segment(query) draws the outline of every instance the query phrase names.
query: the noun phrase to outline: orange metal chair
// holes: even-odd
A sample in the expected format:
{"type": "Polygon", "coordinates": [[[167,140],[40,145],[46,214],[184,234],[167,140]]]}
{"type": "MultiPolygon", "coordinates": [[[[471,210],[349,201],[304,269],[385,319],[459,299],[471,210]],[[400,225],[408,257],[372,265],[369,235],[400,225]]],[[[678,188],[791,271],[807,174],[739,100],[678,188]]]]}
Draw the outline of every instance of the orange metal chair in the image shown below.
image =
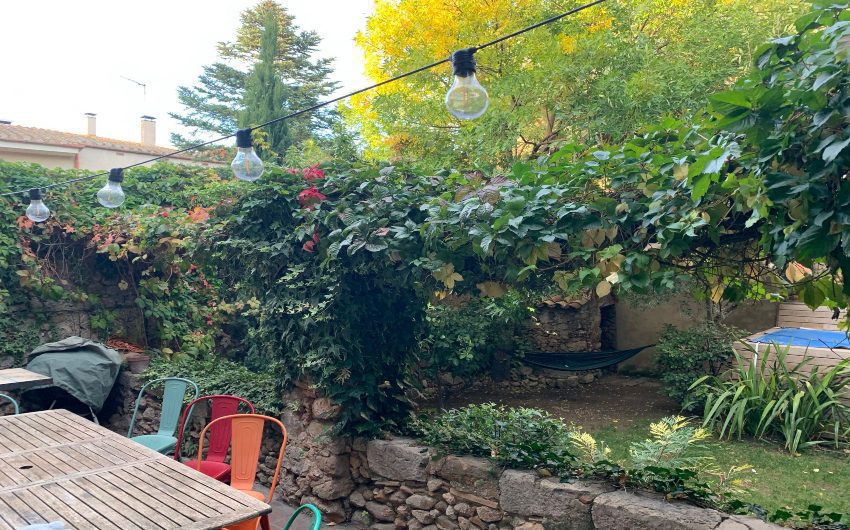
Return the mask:
{"type": "MultiPolygon", "coordinates": [[[[231,441],[231,425],[229,421],[217,423],[210,431],[209,446],[206,457],[198,468],[196,460],[190,460],[182,463],[213,478],[225,482],[229,481],[231,466],[225,462],[231,441]]],[[[255,409],[252,403],[244,398],[226,395],[208,395],[197,398],[185,406],[180,420],[176,446],[174,452],[174,459],[179,461],[184,434],[184,428],[188,422],[188,418],[197,403],[205,401],[210,402],[210,421],[230,415],[237,414],[240,405],[244,405],[251,414],[255,413],[255,409]]]]}
{"type": "MultiPolygon", "coordinates": [[[[267,503],[271,502],[278,482],[283,458],[288,438],[286,429],[282,422],[272,417],[255,414],[236,414],[221,417],[210,422],[202,431],[200,435],[197,464],[200,468],[202,462],[204,443],[207,432],[220,422],[230,422],[232,431],[231,446],[231,463],[230,486],[242,492],[267,503]],[[257,471],[259,454],[262,446],[263,434],[266,422],[272,422],[280,428],[283,437],[272,481],[267,495],[253,489],[257,471]]],[[[269,528],[268,516],[262,516],[228,527],[227,530],[256,530],[261,523],[264,529],[269,528]]]]}

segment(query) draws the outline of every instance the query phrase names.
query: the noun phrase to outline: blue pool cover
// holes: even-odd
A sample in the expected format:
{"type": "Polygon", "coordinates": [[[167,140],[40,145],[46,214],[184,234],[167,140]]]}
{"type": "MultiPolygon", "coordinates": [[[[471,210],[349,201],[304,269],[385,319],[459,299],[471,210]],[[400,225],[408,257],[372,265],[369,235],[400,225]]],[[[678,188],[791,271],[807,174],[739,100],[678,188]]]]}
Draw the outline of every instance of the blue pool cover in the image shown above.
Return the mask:
{"type": "Polygon", "coordinates": [[[782,328],[777,330],[769,332],[756,339],[751,339],[752,342],[763,343],[774,343],[784,345],[810,347],[833,348],[839,348],[850,349],[850,341],[847,334],[843,331],[835,331],[795,328],[782,328]]]}

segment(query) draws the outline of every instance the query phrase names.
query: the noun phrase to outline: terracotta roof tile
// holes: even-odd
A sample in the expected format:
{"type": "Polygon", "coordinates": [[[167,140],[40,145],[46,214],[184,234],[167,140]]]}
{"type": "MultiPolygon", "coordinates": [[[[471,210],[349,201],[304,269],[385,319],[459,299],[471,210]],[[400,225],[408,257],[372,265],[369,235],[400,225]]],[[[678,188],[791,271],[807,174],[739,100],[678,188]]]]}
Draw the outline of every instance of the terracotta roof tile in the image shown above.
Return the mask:
{"type": "MultiPolygon", "coordinates": [[[[89,147],[109,150],[158,156],[174,152],[175,149],[156,146],[150,146],[139,143],[97,136],[92,136],[52,130],[14,125],[0,124],[0,140],[25,143],[69,147],[89,147]]],[[[194,160],[194,157],[187,155],[178,155],[173,157],[188,160],[194,160]]]]}

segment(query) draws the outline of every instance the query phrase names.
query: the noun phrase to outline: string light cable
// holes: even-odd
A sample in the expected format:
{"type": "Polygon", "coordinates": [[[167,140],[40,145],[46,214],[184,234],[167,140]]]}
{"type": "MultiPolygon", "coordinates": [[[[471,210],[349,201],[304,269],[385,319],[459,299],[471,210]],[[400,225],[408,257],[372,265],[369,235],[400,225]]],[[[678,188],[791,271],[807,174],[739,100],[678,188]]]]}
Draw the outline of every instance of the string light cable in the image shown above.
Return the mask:
{"type": "Polygon", "coordinates": [[[1,197],[29,194],[31,200],[41,201],[42,190],[66,186],[107,176],[114,185],[119,183],[124,170],[148,164],[183,154],[235,137],[237,141],[237,154],[231,166],[237,178],[249,181],[257,180],[263,171],[262,161],[254,154],[251,133],[255,130],[303,115],[357,95],[431,69],[445,63],[452,63],[455,80],[446,97],[446,105],[450,113],[461,119],[472,119],[484,113],[489,101],[486,91],[475,78],[475,66],[474,53],[603,3],[609,0],[595,0],[482,44],[456,51],[451,56],[422,66],[351,92],[326,100],[257,125],[251,126],[223,136],[119,168],[44,185],[39,188],[18,190],[0,194],[1,197]]]}

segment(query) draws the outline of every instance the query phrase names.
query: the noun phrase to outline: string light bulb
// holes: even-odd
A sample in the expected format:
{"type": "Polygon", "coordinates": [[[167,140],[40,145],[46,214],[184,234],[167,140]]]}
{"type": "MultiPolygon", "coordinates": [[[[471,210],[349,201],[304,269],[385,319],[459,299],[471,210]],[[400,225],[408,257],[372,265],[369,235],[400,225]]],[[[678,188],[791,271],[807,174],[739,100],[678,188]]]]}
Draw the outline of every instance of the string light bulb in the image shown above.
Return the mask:
{"type": "Polygon", "coordinates": [[[257,155],[254,149],[250,129],[241,129],[236,134],[237,153],[231,165],[234,174],[238,179],[251,182],[258,180],[264,171],[263,162],[257,155]]]}
{"type": "Polygon", "coordinates": [[[31,220],[38,223],[45,221],[50,217],[50,211],[44,203],[42,199],[42,194],[40,188],[34,188],[29,190],[30,203],[26,210],[26,216],[31,220]]]}
{"type": "Polygon", "coordinates": [[[453,67],[454,81],[446,95],[445,102],[448,111],[457,118],[463,120],[471,120],[479,117],[484,114],[489,104],[489,97],[487,92],[477,79],[475,74],[476,68],[474,56],[475,48],[466,48],[454,52],[451,57],[453,67]]]}
{"type": "Polygon", "coordinates": [[[120,184],[123,180],[123,169],[118,168],[111,169],[105,186],[98,191],[97,196],[98,202],[103,206],[109,208],[116,208],[123,204],[125,198],[125,194],[120,184]]]}

